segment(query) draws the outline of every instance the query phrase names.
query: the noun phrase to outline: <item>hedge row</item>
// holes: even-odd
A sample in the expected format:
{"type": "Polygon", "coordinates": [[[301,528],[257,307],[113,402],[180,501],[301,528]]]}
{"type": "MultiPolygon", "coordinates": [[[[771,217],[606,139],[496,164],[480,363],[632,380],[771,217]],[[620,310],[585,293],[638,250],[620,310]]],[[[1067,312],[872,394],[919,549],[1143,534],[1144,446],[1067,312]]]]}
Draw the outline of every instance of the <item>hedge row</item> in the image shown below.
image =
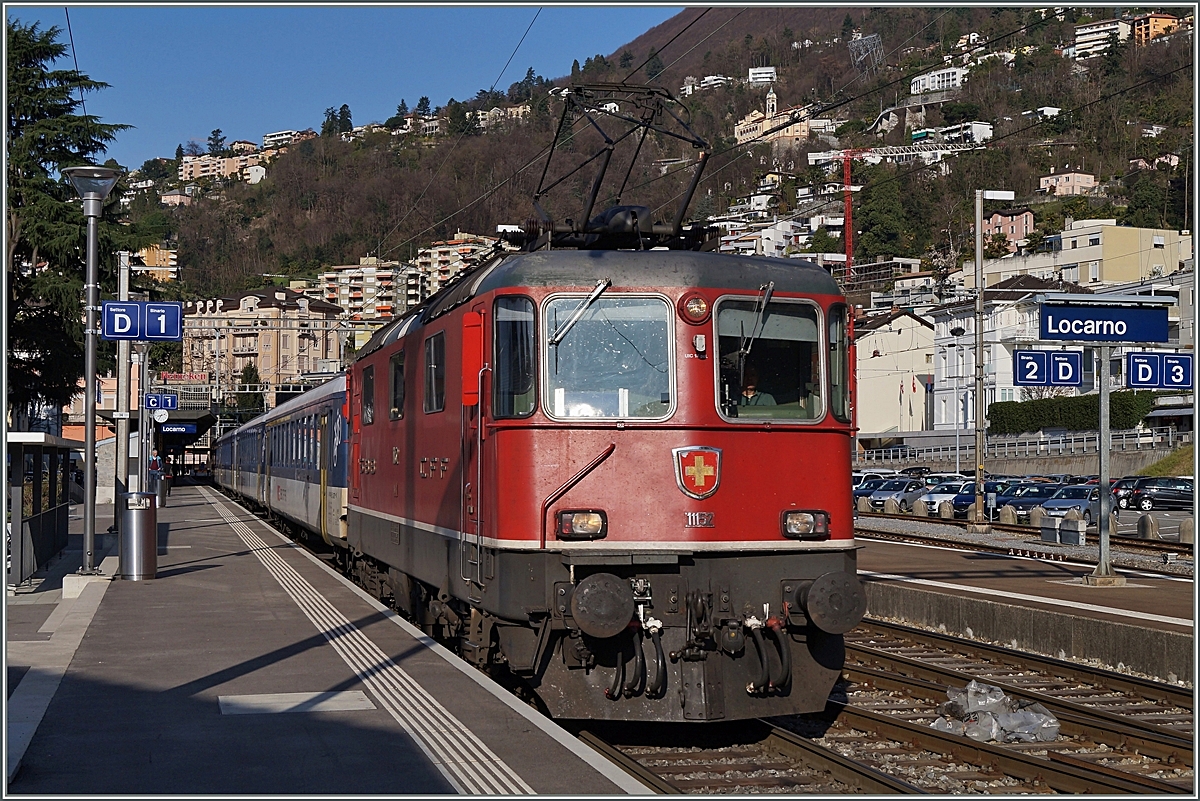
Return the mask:
{"type": "MultiPolygon", "coordinates": [[[[1059,397],[1021,402],[1009,401],[990,404],[988,413],[989,434],[1018,434],[1050,428],[1060,428],[1074,431],[1099,429],[1099,394],[1090,394],[1076,397],[1059,397]]],[[[1113,430],[1125,430],[1135,428],[1154,407],[1155,393],[1150,391],[1123,391],[1110,394],[1110,425],[1113,430]]]]}

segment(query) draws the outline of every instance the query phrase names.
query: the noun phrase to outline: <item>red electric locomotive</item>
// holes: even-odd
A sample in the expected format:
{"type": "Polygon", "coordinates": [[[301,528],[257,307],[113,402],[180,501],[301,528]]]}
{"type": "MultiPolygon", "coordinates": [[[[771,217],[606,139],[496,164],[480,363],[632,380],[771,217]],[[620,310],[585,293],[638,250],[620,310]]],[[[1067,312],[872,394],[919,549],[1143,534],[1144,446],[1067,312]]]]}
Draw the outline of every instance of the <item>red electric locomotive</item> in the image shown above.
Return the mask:
{"type": "Polygon", "coordinates": [[[708,721],[821,710],[843,664],[842,634],[860,621],[866,604],[857,578],[850,484],[852,439],[849,316],[845,300],[829,273],[806,261],[700,253],[713,231],[681,224],[708,156],[661,88],[614,85],[572,87],[566,94],[558,142],[578,119],[603,139],[602,165],[578,221],[552,222],[534,196],[540,221],[512,234],[528,252],[499,255],[371,338],[349,373],[350,459],[346,566],[358,579],[485,669],[515,678],[554,717],[654,721],[708,721]],[[671,223],[654,223],[647,207],[616,205],[591,217],[614,143],[633,139],[638,127],[701,148],[692,180],[671,223]],[[612,120],[629,127],[624,134],[605,131],[612,120]],[[666,128],[662,120],[681,122],[683,135],[666,128]]]}

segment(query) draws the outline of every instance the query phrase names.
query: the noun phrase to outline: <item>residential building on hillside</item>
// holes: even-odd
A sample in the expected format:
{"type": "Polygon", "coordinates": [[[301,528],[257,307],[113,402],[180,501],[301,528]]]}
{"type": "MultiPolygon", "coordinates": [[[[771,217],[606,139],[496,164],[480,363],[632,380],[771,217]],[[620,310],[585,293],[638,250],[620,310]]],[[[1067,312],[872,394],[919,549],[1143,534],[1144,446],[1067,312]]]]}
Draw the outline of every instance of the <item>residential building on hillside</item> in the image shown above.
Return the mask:
{"type": "Polygon", "coordinates": [[[474,112],[468,112],[468,116],[475,116],[480,128],[485,131],[510,122],[525,121],[531,112],[531,107],[528,102],[520,105],[511,107],[494,107],[488,111],[474,112]]]}
{"type": "Polygon", "coordinates": [[[248,168],[266,163],[276,153],[264,151],[263,153],[246,153],[229,157],[219,157],[207,155],[197,156],[184,156],[177,172],[178,180],[183,181],[196,180],[202,178],[226,178],[236,176],[244,179],[248,168]]]}
{"type": "Polygon", "coordinates": [[[1097,56],[1107,50],[1114,34],[1120,42],[1128,40],[1131,35],[1132,27],[1128,21],[1120,19],[1109,19],[1080,24],[1075,26],[1075,41],[1074,50],[1076,60],[1083,60],[1097,56]]]}
{"type": "Polygon", "coordinates": [[[264,150],[285,146],[293,142],[298,132],[293,130],[285,130],[263,135],[262,146],[264,150]]]}
{"type": "MultiPolygon", "coordinates": [[[[983,339],[984,343],[984,405],[1000,401],[1022,400],[1020,389],[1013,384],[1012,352],[1017,349],[1049,349],[1056,346],[1040,342],[1038,306],[1032,299],[1047,292],[1089,294],[1087,289],[1067,282],[1053,281],[1023,275],[1007,279],[984,293],[983,339]]],[[[936,307],[928,313],[934,327],[933,429],[938,430],[973,429],[975,424],[975,299],[966,299],[936,307]]],[[[1082,393],[1094,388],[1093,356],[1090,349],[1085,349],[1082,393]]]]}
{"type": "Polygon", "coordinates": [[[1096,176],[1078,171],[1071,171],[1060,173],[1054,173],[1052,168],[1051,174],[1039,177],[1039,187],[1038,192],[1062,196],[1087,194],[1093,192],[1097,185],[1096,176]]]}
{"type": "MultiPolygon", "coordinates": [[[[1139,228],[1117,225],[1115,219],[1071,221],[1064,231],[1047,238],[1038,252],[984,261],[983,269],[986,286],[994,286],[1013,277],[1026,275],[1048,280],[1060,279],[1095,289],[1099,286],[1155,279],[1177,272],[1192,255],[1192,236],[1175,230],[1139,228]]],[[[973,260],[965,268],[967,287],[974,287],[973,260]]]]}
{"type": "Polygon", "coordinates": [[[401,264],[397,261],[379,261],[376,256],[362,257],[357,265],[339,265],[330,267],[317,278],[325,301],[339,307],[344,311],[346,319],[354,321],[391,319],[397,312],[395,279],[401,264]]]}
{"type": "Polygon", "coordinates": [[[186,206],[190,205],[192,198],[190,194],[180,189],[165,191],[160,196],[160,200],[161,204],[169,206],[186,206]]]}
{"type": "Polygon", "coordinates": [[[856,351],[857,389],[855,396],[856,423],[863,436],[893,432],[929,430],[932,421],[929,417],[933,407],[930,401],[934,385],[934,325],[930,320],[906,310],[892,310],[880,314],[857,318],[854,323],[856,351]]]}
{"type": "Polygon", "coordinates": [[[437,292],[459,273],[463,270],[481,263],[481,259],[492,253],[496,245],[502,241],[497,238],[471,234],[459,231],[451,240],[435,242],[429,246],[418,250],[416,265],[424,281],[424,292],[423,299],[437,292]]]}
{"type": "Polygon", "coordinates": [[[1179,19],[1171,14],[1155,12],[1134,18],[1131,22],[1132,37],[1136,46],[1143,46],[1147,44],[1153,39],[1172,32],[1179,26],[1179,19]]]}
{"type": "Polygon", "coordinates": [[[137,259],[130,259],[130,269],[134,272],[147,274],[156,281],[164,282],[178,279],[178,251],[174,248],[168,248],[161,245],[152,245],[137,251],[137,259]]]}
{"type": "Polygon", "coordinates": [[[751,85],[764,84],[773,84],[777,79],[777,69],[773,66],[767,67],[751,67],[748,71],[747,83],[751,85]]]}
{"type": "Polygon", "coordinates": [[[236,154],[251,153],[259,151],[258,145],[254,142],[246,140],[237,140],[229,144],[229,150],[236,154]]]}
{"type": "Polygon", "coordinates": [[[968,72],[965,68],[951,66],[938,69],[913,78],[910,82],[910,94],[915,95],[937,91],[942,91],[960,88],[965,80],[968,72]]]}
{"type": "MultiPolygon", "coordinates": [[[[1003,234],[1008,242],[1008,250],[1015,253],[1020,245],[1024,245],[1027,241],[1029,233],[1034,230],[1034,216],[1032,211],[1026,207],[1017,209],[1006,209],[993,212],[983,220],[982,231],[985,240],[989,239],[996,234],[1003,234]]],[[[971,229],[973,234],[974,227],[972,224],[971,229]]]]}
{"type": "Polygon", "coordinates": [[[342,309],[334,304],[312,299],[289,289],[265,288],[207,301],[185,302],[183,313],[183,371],[212,373],[219,397],[232,392],[243,369],[248,365],[254,365],[267,389],[268,403],[273,406],[273,389],[296,382],[306,373],[338,371],[341,364],[342,309]]]}

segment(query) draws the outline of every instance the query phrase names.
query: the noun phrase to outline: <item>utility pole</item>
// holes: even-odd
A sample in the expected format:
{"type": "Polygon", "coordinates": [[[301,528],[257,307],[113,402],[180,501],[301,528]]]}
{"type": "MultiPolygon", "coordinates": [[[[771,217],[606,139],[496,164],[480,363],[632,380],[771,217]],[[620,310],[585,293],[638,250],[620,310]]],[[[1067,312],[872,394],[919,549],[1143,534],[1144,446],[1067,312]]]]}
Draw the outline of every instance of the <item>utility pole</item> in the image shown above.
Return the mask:
{"type": "MultiPolygon", "coordinates": [[[[131,369],[131,351],[130,340],[117,340],[117,409],[114,416],[116,421],[116,463],[114,508],[115,526],[118,533],[123,520],[123,495],[128,492],[130,419],[131,369]]],[[[129,252],[118,252],[119,265],[118,282],[118,300],[126,303],[129,299],[129,252]]]]}

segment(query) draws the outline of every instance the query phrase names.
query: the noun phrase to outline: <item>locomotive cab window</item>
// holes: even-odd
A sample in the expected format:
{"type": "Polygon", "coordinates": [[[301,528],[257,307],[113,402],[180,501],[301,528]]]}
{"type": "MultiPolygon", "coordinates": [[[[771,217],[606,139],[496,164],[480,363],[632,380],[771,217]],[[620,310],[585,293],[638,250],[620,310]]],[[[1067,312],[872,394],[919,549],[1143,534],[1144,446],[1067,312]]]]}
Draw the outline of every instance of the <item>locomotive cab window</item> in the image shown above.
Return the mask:
{"type": "Polygon", "coordinates": [[[814,422],[824,415],[821,334],[818,309],[811,302],[779,299],[771,299],[764,307],[760,299],[723,299],[717,306],[716,319],[719,353],[718,406],[723,416],[730,419],[766,419],[814,422]]]}
{"type": "Polygon", "coordinates": [[[589,296],[560,296],[547,300],[543,308],[543,319],[545,371],[543,403],[547,414],[556,418],[592,418],[663,419],[673,410],[672,327],[673,309],[663,298],[600,294],[595,291],[589,296]]]}
{"type": "Polygon", "coordinates": [[[403,349],[391,356],[389,363],[390,367],[390,390],[389,419],[394,420],[402,419],[403,415],[405,393],[404,376],[405,378],[404,367],[405,355],[403,349]]]}
{"type": "Polygon", "coordinates": [[[533,413],[536,404],[535,389],[535,359],[536,349],[533,301],[525,296],[499,297],[495,303],[495,374],[493,412],[496,418],[526,417],[533,413]]]}
{"type": "Polygon", "coordinates": [[[836,305],[829,310],[829,336],[830,410],[837,419],[844,422],[850,422],[850,387],[849,342],[847,319],[847,307],[843,305],[836,305]]]}
{"type": "Polygon", "coordinates": [[[444,407],[445,391],[445,351],[444,332],[440,332],[425,340],[425,391],[423,408],[426,413],[442,411],[444,407]]]}
{"type": "Polygon", "coordinates": [[[361,403],[361,411],[362,423],[367,426],[374,423],[374,370],[373,366],[364,367],[362,378],[361,403]]]}

